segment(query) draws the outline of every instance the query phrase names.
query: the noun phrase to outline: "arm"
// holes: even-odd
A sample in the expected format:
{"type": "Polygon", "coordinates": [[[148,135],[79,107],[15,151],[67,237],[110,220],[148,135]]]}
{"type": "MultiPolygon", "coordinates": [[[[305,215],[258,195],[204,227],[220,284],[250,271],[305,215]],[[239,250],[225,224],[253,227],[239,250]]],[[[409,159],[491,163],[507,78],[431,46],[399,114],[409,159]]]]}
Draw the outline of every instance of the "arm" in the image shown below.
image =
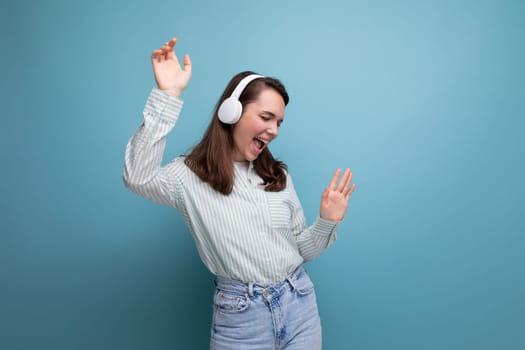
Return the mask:
{"type": "Polygon", "coordinates": [[[153,89],[147,101],[143,114],[144,120],[126,146],[123,180],[125,184],[129,189],[143,197],[159,204],[175,206],[176,190],[180,177],[176,162],[172,162],[161,169],[162,161],[166,143],[166,137],[177,121],[183,102],[177,98],[169,95],[158,89],[153,89]]]}
{"type": "Polygon", "coordinates": [[[288,185],[294,206],[292,214],[292,232],[296,235],[296,240],[300,253],[306,261],[313,260],[331,245],[336,239],[336,229],[339,223],[342,221],[348,205],[348,201],[355,188],[355,185],[350,186],[352,175],[349,169],[346,170],[339,184],[336,184],[340,174],[339,168],[334,175],[330,184],[324,191],[321,199],[320,214],[312,226],[307,227],[302,207],[296,193],[290,177],[288,179],[288,185]]]}
{"type": "Polygon", "coordinates": [[[166,136],[175,124],[181,110],[183,103],[178,97],[188,84],[191,76],[191,62],[187,54],[184,58],[184,69],[181,69],[173,50],[176,42],[175,38],[168,42],[159,50],[153,51],[151,58],[158,89],[153,89],[148,99],[143,114],[145,119],[126,147],[125,163],[123,177],[125,185],[133,191],[142,196],[155,202],[176,207],[177,184],[180,184],[181,161],[175,160],[161,169],[161,164],[166,142],[166,136]]]}

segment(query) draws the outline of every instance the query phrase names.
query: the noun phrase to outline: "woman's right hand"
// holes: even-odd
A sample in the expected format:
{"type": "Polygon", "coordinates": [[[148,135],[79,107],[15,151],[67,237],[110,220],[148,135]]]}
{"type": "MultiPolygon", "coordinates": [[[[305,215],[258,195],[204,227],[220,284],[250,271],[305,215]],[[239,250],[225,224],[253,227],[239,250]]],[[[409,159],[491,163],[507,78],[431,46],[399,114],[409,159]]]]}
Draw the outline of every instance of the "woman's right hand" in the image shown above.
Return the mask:
{"type": "Polygon", "coordinates": [[[184,69],[182,69],[175,54],[174,49],[177,39],[173,37],[170,41],[165,43],[160,49],[153,51],[151,56],[155,79],[159,89],[177,97],[179,97],[188,84],[191,77],[191,71],[192,67],[190,57],[186,54],[183,59],[184,69]]]}

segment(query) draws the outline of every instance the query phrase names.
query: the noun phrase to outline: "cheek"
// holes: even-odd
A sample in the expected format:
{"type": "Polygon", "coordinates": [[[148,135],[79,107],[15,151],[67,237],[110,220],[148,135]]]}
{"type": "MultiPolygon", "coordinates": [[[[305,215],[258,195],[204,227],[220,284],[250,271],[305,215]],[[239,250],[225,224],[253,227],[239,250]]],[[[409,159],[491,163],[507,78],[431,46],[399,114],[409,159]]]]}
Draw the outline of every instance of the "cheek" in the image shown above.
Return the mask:
{"type": "Polygon", "coordinates": [[[248,134],[245,129],[241,127],[237,127],[234,131],[233,136],[234,145],[238,148],[242,148],[247,142],[248,134]]]}
{"type": "Polygon", "coordinates": [[[251,139],[255,134],[264,128],[263,123],[259,120],[250,115],[245,115],[241,119],[235,127],[234,132],[234,138],[241,140],[251,139]]]}

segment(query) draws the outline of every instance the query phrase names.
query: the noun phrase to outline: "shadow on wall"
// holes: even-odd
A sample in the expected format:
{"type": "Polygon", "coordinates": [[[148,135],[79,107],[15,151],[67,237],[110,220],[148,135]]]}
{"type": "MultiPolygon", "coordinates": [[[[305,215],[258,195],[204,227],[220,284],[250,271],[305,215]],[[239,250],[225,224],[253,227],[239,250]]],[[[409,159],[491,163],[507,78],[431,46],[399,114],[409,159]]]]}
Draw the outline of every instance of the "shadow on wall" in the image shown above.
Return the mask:
{"type": "MultiPolygon", "coordinates": [[[[200,259],[192,238],[185,225],[180,221],[174,224],[173,222],[162,225],[158,229],[164,233],[166,248],[159,247],[160,263],[155,264],[160,270],[150,276],[145,276],[145,283],[151,282],[155,287],[151,294],[144,297],[144,303],[150,301],[155,309],[151,314],[157,324],[151,324],[150,329],[140,331],[145,341],[139,346],[135,343],[137,349],[153,348],[158,349],[205,349],[209,347],[209,342],[214,288],[213,275],[209,272],[200,259]]],[[[148,320],[139,320],[140,325],[148,324],[148,320]]]]}
{"type": "MultiPolygon", "coordinates": [[[[213,276],[200,260],[192,238],[185,225],[180,219],[174,221],[171,212],[168,220],[153,225],[147,234],[141,234],[141,243],[134,242],[125,255],[128,261],[126,271],[117,275],[114,270],[111,274],[116,277],[109,298],[117,301],[115,303],[105,299],[102,308],[109,307],[113,309],[104,311],[108,318],[92,328],[98,332],[103,329],[105,334],[99,334],[94,337],[98,341],[89,341],[89,348],[136,349],[205,349],[209,347],[209,340],[212,312],[214,285],[213,276]]],[[[93,311],[86,310],[88,314],[94,315],[93,311]]]]}

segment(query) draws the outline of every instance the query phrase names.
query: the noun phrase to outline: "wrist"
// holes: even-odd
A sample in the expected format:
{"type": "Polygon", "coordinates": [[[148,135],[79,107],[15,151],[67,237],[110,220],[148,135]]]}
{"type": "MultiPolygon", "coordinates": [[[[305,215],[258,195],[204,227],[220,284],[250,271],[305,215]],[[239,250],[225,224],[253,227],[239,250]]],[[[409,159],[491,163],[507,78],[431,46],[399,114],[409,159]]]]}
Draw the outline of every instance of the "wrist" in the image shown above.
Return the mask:
{"type": "Polygon", "coordinates": [[[176,97],[179,98],[183,90],[181,89],[164,89],[160,88],[160,90],[168,94],[176,97]]]}

